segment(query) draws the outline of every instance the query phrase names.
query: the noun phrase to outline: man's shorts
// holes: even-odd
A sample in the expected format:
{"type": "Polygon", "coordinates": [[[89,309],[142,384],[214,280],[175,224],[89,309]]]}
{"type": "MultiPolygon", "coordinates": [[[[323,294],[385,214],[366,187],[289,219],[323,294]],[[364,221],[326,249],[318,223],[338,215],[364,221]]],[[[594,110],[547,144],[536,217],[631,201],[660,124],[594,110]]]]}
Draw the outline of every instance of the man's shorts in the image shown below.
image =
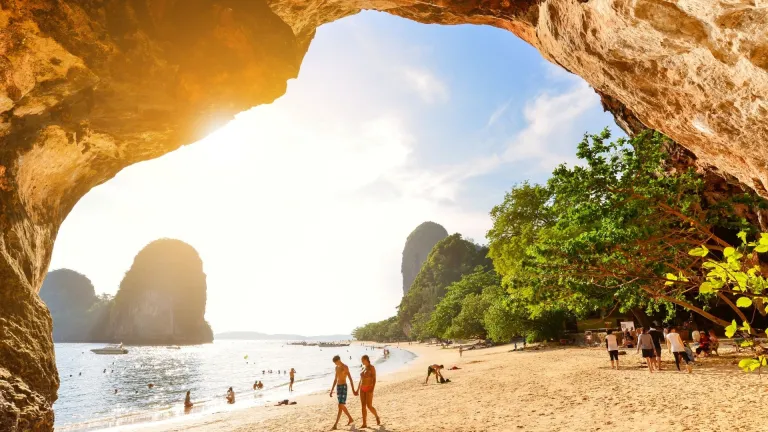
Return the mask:
{"type": "Polygon", "coordinates": [[[346,404],[347,394],[347,385],[343,384],[345,385],[337,385],[337,395],[338,403],[341,404],[346,404]]]}
{"type": "Polygon", "coordinates": [[[619,355],[618,350],[610,350],[612,351],[608,351],[611,361],[615,361],[614,360],[618,361],[619,359],[619,355]]]}

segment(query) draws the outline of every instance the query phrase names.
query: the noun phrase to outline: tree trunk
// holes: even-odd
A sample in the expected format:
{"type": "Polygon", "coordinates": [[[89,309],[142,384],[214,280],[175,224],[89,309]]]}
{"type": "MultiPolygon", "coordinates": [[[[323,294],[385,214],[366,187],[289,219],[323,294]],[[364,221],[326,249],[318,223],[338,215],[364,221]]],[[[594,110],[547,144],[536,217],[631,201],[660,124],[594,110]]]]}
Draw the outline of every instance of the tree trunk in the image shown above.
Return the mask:
{"type": "Polygon", "coordinates": [[[630,309],[634,316],[643,328],[650,328],[651,324],[650,319],[642,308],[634,307],[630,309]]]}

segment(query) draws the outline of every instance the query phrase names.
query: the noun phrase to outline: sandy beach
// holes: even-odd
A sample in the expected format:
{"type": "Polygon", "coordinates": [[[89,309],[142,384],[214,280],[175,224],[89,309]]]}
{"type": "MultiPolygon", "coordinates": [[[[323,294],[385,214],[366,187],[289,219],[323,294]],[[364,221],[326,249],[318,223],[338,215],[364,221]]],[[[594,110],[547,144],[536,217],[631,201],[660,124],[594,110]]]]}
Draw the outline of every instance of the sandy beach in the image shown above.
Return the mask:
{"type": "MultiPolygon", "coordinates": [[[[720,356],[700,360],[691,375],[677,372],[670,354],[664,353],[664,371],[651,374],[640,366],[642,358],[631,349],[621,356],[621,371],[611,370],[605,350],[601,348],[546,348],[521,352],[509,352],[510,346],[468,351],[460,358],[457,350],[421,345],[405,346],[420,356],[400,371],[380,378],[376,390],[374,404],[383,419],[382,427],[376,427],[374,418],[369,413],[369,426],[378,431],[661,431],[757,431],[766,429],[763,413],[768,399],[768,378],[743,373],[733,364],[739,357],[728,348],[723,348],[720,356]],[[446,370],[444,375],[452,381],[446,384],[424,383],[427,365],[439,362],[449,368],[454,365],[462,369],[454,371],[446,370]]],[[[298,398],[298,405],[286,407],[258,407],[199,418],[135,428],[130,430],[161,432],[180,431],[328,431],[335,420],[336,402],[325,393],[298,398]]],[[[359,399],[350,395],[347,406],[355,419],[354,426],[341,426],[340,430],[358,430],[362,422],[359,399]]]]}

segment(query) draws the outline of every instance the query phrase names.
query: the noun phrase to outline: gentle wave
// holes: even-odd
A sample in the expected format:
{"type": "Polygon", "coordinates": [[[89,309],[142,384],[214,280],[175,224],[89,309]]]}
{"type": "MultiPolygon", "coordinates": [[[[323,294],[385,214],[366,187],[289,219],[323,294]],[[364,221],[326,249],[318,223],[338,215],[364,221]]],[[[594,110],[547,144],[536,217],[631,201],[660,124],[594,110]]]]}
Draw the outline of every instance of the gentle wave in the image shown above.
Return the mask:
{"type": "Polygon", "coordinates": [[[340,348],[324,348],[286,345],[283,341],[217,341],[210,345],[185,347],[180,350],[171,350],[155,347],[128,347],[129,354],[121,356],[99,356],[88,352],[90,347],[83,344],[56,344],[57,358],[62,383],[58,400],[54,406],[56,417],[56,430],[70,432],[123,427],[140,423],[165,421],[186,416],[198,416],[252,407],[327,389],[332,380],[333,366],[330,357],[338,353],[355,371],[359,364],[359,358],[367,353],[381,374],[392,372],[416,357],[408,351],[391,348],[389,358],[384,358],[382,349],[372,349],[356,345],[340,348]],[[288,392],[289,383],[287,374],[265,373],[261,370],[277,369],[277,364],[283,370],[297,369],[294,392],[288,392]],[[225,403],[225,391],[230,386],[234,388],[237,396],[235,405],[225,403]],[[184,397],[187,389],[192,389],[193,409],[184,411],[183,406],[184,397]],[[255,391],[251,388],[255,380],[263,381],[265,388],[255,391]],[[152,390],[146,388],[149,382],[156,384],[152,390]],[[113,388],[118,388],[118,393],[114,395],[113,388]]]}

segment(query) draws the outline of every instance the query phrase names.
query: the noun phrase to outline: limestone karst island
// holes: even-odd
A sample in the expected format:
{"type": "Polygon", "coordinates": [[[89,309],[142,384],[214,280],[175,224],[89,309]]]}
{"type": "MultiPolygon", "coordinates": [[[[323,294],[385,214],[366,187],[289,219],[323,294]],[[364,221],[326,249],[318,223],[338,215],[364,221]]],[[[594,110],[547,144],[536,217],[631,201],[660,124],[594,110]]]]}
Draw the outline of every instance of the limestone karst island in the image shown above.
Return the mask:
{"type": "Polygon", "coordinates": [[[94,431],[408,431],[764,431],[768,397],[768,261],[768,2],[761,0],[391,0],[0,0],[0,432],[94,431]]]}

